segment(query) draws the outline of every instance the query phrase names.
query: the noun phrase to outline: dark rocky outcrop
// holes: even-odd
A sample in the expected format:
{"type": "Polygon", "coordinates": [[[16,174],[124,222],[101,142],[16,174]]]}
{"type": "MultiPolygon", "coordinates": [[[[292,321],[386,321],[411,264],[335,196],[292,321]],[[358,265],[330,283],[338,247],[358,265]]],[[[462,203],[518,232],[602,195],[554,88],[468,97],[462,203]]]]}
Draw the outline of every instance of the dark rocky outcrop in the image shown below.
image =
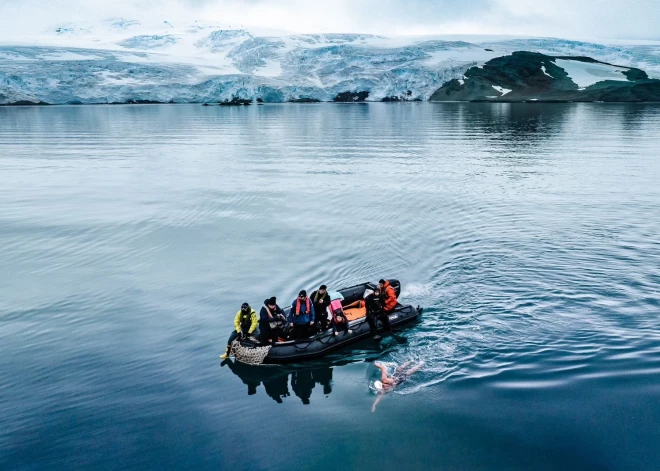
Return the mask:
{"type": "Polygon", "coordinates": [[[406,92],[400,95],[394,95],[386,96],[381,99],[381,102],[394,102],[409,101],[413,101],[412,97],[412,93],[409,89],[406,92]]]}
{"type": "Polygon", "coordinates": [[[592,102],[596,101],[615,102],[631,102],[660,101],[660,80],[650,79],[644,71],[634,68],[618,66],[598,61],[588,57],[550,56],[538,53],[526,52],[515,52],[511,55],[500,57],[490,60],[481,67],[471,67],[464,75],[464,79],[448,81],[430,97],[430,101],[468,101],[513,102],[531,101],[538,102],[592,102]],[[559,59],[619,68],[626,80],[608,80],[606,76],[600,81],[586,87],[580,88],[563,68],[554,63],[559,59]]]}
{"type": "Polygon", "coordinates": [[[292,99],[287,102],[291,103],[318,103],[321,101],[318,99],[305,97],[301,97],[301,98],[292,99]]]}
{"type": "Polygon", "coordinates": [[[383,98],[382,97],[381,102],[418,102],[423,101],[420,97],[410,98],[403,96],[387,96],[383,98]]]}
{"type": "Polygon", "coordinates": [[[420,101],[424,101],[419,97],[413,97],[412,92],[413,91],[407,90],[405,94],[397,95],[387,96],[381,99],[381,102],[401,102],[420,101]]]}
{"type": "Polygon", "coordinates": [[[233,96],[231,100],[226,99],[222,102],[219,103],[220,106],[236,106],[251,105],[253,101],[252,99],[246,99],[235,96],[233,96]]]}
{"type": "Polygon", "coordinates": [[[633,68],[628,70],[623,72],[623,73],[630,81],[645,80],[649,79],[647,73],[639,69],[638,69],[633,68]]]}
{"type": "Polygon", "coordinates": [[[42,102],[44,101],[35,102],[24,100],[20,100],[10,103],[8,103],[0,104],[0,106],[46,106],[50,105],[50,103],[42,102]]]}
{"type": "Polygon", "coordinates": [[[121,102],[114,102],[108,103],[114,105],[135,104],[142,104],[140,105],[149,104],[173,104],[173,102],[172,101],[168,102],[149,100],[138,99],[136,100],[128,100],[121,102]]]}
{"type": "Polygon", "coordinates": [[[347,91],[339,93],[333,98],[333,102],[342,103],[364,102],[369,95],[369,91],[365,91],[353,92],[347,91]]]}

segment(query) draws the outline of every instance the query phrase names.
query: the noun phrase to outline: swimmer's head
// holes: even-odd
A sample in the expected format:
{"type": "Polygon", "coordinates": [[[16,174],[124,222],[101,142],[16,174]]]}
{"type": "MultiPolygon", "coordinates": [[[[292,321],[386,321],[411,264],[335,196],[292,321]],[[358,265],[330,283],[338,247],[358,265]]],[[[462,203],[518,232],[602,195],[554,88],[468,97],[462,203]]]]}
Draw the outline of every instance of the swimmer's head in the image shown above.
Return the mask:
{"type": "Polygon", "coordinates": [[[383,385],[381,381],[380,380],[376,380],[374,383],[374,388],[379,391],[383,389],[383,385]]]}

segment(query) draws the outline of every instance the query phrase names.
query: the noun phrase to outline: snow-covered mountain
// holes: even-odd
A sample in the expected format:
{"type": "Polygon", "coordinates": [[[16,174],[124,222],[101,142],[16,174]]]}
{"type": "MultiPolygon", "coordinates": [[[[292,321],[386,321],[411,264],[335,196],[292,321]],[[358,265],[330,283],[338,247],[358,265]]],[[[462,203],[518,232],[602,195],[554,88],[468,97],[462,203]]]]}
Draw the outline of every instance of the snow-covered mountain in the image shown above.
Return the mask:
{"type": "Polygon", "coordinates": [[[470,67],[478,66],[493,58],[521,50],[557,55],[578,55],[627,66],[642,68],[652,77],[660,77],[660,46],[648,45],[624,47],[554,39],[526,39],[474,41],[450,41],[439,38],[394,38],[356,34],[317,34],[282,36],[259,36],[243,29],[222,29],[215,25],[198,22],[178,28],[169,22],[147,28],[137,20],[113,19],[98,25],[60,25],[38,37],[4,39],[0,48],[0,104],[20,102],[71,103],[103,103],[145,101],[166,102],[218,102],[234,98],[261,99],[266,102],[282,102],[303,99],[330,101],[343,92],[368,92],[367,101],[379,101],[387,97],[426,100],[447,81],[461,78],[470,67]]]}

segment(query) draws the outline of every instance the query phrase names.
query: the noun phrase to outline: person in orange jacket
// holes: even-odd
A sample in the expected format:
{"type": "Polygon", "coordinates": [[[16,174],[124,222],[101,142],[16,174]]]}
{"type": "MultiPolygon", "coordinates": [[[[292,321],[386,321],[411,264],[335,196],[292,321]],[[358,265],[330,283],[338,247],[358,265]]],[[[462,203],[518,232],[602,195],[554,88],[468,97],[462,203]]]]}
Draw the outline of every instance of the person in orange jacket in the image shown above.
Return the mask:
{"type": "Polygon", "coordinates": [[[393,288],[388,281],[381,279],[379,282],[381,302],[384,310],[386,314],[390,313],[395,309],[397,305],[397,301],[396,294],[393,288]]]}

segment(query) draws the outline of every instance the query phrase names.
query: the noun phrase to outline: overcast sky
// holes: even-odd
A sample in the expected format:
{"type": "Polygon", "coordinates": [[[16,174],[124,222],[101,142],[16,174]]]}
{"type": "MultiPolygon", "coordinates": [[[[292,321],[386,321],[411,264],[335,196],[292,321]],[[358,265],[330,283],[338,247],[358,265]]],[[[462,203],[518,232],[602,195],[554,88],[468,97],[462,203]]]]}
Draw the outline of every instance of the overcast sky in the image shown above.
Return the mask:
{"type": "Polygon", "coordinates": [[[174,24],[198,20],[216,22],[224,26],[295,32],[356,32],[389,35],[490,34],[526,35],[589,39],[660,39],[660,0],[411,0],[0,0],[0,28],[14,34],[18,31],[31,33],[49,29],[58,23],[71,22],[93,22],[112,17],[136,18],[143,22],[167,20],[174,24]]]}

